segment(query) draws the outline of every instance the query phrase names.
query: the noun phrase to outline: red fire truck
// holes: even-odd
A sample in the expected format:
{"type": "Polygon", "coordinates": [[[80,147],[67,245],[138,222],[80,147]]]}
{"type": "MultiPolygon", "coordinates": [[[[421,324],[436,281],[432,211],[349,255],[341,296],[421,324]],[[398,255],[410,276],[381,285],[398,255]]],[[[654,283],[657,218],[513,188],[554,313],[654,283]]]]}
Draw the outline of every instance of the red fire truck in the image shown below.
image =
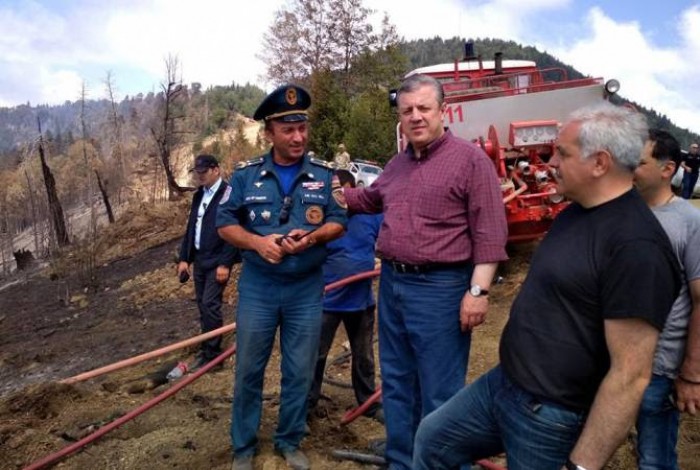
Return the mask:
{"type": "MultiPolygon", "coordinates": [[[[509,242],[521,242],[540,238],[548,229],[553,219],[568,203],[563,197],[555,192],[554,178],[547,163],[552,154],[560,123],[575,109],[607,99],[620,88],[616,79],[605,82],[602,78],[569,79],[564,68],[538,68],[535,62],[523,60],[503,60],[501,53],[496,53],[493,60],[485,61],[473,54],[473,43],[468,42],[465,47],[465,58],[454,62],[418,68],[408,73],[405,78],[415,74],[425,74],[436,78],[443,84],[447,106],[443,123],[456,135],[479,144],[493,161],[500,179],[509,230],[509,242]]],[[[405,141],[397,125],[397,144],[400,150],[405,146],[405,141]]]]}

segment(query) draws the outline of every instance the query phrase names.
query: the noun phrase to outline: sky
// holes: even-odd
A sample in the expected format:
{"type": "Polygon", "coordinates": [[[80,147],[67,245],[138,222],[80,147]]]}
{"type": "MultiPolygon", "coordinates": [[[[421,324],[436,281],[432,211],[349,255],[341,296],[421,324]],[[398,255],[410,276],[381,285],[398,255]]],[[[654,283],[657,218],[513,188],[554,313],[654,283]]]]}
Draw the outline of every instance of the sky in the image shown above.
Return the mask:
{"type": "MultiPolygon", "coordinates": [[[[158,90],[165,73],[165,60],[169,54],[178,56],[184,83],[199,82],[205,86],[252,83],[269,90],[263,78],[264,65],[257,57],[261,51],[263,34],[271,27],[275,12],[286,5],[285,0],[234,1],[230,0],[113,0],[0,0],[0,106],[55,104],[78,99],[83,82],[89,99],[105,98],[105,79],[109,71],[115,84],[116,98],[158,90]]],[[[435,37],[498,38],[534,46],[553,55],[587,75],[617,79],[622,83],[620,95],[667,115],[675,124],[700,134],[700,0],[604,0],[364,0],[364,5],[375,10],[377,25],[385,11],[404,40],[435,37]]]]}

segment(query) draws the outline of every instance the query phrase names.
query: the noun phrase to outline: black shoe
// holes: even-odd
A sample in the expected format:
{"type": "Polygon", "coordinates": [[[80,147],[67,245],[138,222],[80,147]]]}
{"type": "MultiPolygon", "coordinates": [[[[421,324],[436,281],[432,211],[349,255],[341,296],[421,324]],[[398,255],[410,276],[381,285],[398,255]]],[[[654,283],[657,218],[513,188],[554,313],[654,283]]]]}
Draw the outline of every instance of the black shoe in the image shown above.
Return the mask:
{"type": "MultiPolygon", "coordinates": [[[[214,359],[207,359],[202,354],[198,354],[192,364],[191,363],[188,370],[191,372],[195,372],[205,366],[214,359]]],[[[214,372],[219,371],[223,369],[223,363],[219,363],[211,369],[210,368],[209,372],[214,372]]]]}
{"type": "Polygon", "coordinates": [[[235,457],[232,464],[232,470],[253,470],[253,455],[247,455],[249,456],[235,457]]]}
{"type": "Polygon", "coordinates": [[[306,456],[302,451],[298,449],[288,450],[278,451],[284,458],[289,468],[296,470],[310,470],[310,464],[309,460],[306,456]]]}
{"type": "Polygon", "coordinates": [[[379,423],[383,425],[385,424],[385,419],[384,415],[383,408],[379,407],[375,412],[367,416],[373,419],[379,423]]]}
{"type": "Polygon", "coordinates": [[[373,439],[368,442],[368,449],[372,454],[384,457],[386,450],[386,438],[380,438],[378,439],[373,439]]]}

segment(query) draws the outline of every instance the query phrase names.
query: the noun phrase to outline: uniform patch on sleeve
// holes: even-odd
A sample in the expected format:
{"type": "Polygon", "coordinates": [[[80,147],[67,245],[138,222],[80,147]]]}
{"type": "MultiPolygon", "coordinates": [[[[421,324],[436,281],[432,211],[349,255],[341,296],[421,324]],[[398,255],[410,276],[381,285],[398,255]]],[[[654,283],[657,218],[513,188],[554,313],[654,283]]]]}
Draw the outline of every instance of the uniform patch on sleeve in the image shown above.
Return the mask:
{"type": "Polygon", "coordinates": [[[305,214],[307,222],[311,224],[316,225],[321,224],[323,221],[324,213],[322,207],[317,205],[309,206],[305,214]]]}
{"type": "Polygon", "coordinates": [[[231,192],[232,189],[231,186],[227,186],[225,192],[222,196],[221,201],[220,199],[219,205],[222,205],[226,203],[229,199],[231,192]]]}
{"type": "Polygon", "coordinates": [[[347,202],[342,188],[337,188],[332,190],[332,195],[334,199],[339,206],[344,209],[347,209],[347,202]]]}

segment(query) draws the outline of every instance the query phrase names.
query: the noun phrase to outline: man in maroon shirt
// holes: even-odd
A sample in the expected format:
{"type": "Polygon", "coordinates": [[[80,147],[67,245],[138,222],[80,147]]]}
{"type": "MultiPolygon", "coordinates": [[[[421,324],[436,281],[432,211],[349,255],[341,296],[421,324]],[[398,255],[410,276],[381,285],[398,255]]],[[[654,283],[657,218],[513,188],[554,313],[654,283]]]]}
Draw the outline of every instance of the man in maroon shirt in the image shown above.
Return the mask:
{"type": "Polygon", "coordinates": [[[382,374],[382,390],[387,432],[386,458],[390,469],[410,469],[414,435],[421,418],[435,409],[463,387],[468,363],[471,330],[484,321],[488,308],[488,292],[499,261],[506,259],[507,226],[500,187],[493,163],[480,148],[455,136],[443,127],[443,118],[446,107],[442,86],[433,77],[414,75],[405,80],[398,91],[397,98],[401,129],[409,143],[407,149],[394,156],[378,179],[369,188],[344,190],[344,195],[351,212],[384,213],[384,220],[378,236],[377,251],[382,260],[379,306],[380,363],[382,374]]]}

